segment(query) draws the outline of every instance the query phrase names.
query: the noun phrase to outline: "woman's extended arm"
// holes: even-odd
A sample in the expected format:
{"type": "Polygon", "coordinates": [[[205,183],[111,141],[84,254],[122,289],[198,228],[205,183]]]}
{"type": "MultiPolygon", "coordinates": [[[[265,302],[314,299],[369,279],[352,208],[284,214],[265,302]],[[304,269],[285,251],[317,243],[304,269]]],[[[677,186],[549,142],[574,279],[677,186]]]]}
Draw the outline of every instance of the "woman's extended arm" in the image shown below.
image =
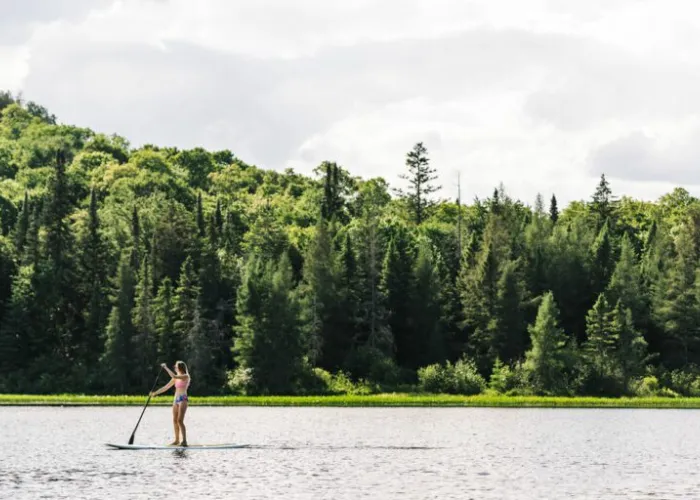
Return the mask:
{"type": "Polygon", "coordinates": [[[174,385],[175,381],[174,379],[171,379],[168,383],[159,389],[151,393],[150,396],[156,396],[166,391],[174,385]]]}
{"type": "Polygon", "coordinates": [[[189,375],[186,374],[182,375],[178,375],[168,368],[168,366],[164,363],[160,364],[167,372],[171,378],[180,380],[189,378],[189,375]]]}

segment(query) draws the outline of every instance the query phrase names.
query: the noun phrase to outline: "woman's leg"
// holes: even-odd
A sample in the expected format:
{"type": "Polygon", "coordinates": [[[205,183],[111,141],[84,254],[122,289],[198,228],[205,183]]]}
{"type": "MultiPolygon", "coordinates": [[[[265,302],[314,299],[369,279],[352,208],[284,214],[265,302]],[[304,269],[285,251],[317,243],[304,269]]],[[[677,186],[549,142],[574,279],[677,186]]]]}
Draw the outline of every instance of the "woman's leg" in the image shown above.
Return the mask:
{"type": "Polygon", "coordinates": [[[173,422],[175,438],[171,445],[175,445],[179,444],[180,440],[179,416],[179,404],[173,404],[172,408],[173,418],[173,422]]]}
{"type": "Polygon", "coordinates": [[[181,402],[178,406],[180,407],[179,411],[178,420],[179,427],[182,435],[182,441],[179,443],[183,446],[187,446],[186,428],[184,424],[184,419],[186,411],[188,406],[188,402],[186,400],[181,402]]]}

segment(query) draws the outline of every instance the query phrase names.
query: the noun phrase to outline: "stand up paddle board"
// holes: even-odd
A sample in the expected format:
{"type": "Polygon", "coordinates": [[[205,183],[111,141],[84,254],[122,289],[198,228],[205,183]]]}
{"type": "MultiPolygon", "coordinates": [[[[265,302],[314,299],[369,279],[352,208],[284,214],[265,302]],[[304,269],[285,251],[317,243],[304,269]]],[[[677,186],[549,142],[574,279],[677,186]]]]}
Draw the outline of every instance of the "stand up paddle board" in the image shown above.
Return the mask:
{"type": "Polygon", "coordinates": [[[114,449],[133,450],[200,450],[223,449],[229,449],[246,448],[250,446],[245,444],[195,444],[186,446],[172,445],[162,445],[118,444],[106,443],[107,446],[114,449]]]}

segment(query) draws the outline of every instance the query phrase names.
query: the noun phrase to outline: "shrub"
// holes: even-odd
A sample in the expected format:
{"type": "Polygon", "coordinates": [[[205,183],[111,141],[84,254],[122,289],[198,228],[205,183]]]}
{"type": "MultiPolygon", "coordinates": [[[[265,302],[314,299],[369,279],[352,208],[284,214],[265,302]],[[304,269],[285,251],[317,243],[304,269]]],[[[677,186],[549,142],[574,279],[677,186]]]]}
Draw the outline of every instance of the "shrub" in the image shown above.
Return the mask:
{"type": "Polygon", "coordinates": [[[512,367],[503,363],[497,358],[493,368],[489,383],[490,389],[502,394],[506,394],[515,391],[522,391],[525,387],[525,373],[522,367],[522,363],[518,362],[512,367]]]}
{"type": "Polygon", "coordinates": [[[253,370],[250,368],[239,367],[234,370],[228,372],[227,382],[227,386],[234,394],[247,395],[251,395],[254,391],[254,379],[253,370]]]}
{"type": "Polygon", "coordinates": [[[457,361],[453,366],[449,361],[444,365],[434,364],[418,369],[419,388],[425,392],[459,394],[471,395],[480,393],[486,388],[486,382],[479,373],[474,363],[470,360],[464,358],[457,361]]]}

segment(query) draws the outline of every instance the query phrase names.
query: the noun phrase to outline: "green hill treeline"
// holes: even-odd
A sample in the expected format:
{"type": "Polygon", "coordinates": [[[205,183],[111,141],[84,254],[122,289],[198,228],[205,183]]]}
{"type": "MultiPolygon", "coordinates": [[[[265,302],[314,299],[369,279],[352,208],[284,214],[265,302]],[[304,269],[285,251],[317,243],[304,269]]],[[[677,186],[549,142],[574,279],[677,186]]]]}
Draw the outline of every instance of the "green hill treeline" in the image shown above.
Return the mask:
{"type": "Polygon", "coordinates": [[[405,156],[407,191],[394,191],[383,178],[359,179],[332,161],[319,165],[313,178],[292,171],[276,172],[249,165],[229,151],[184,150],[151,146],[132,148],[125,139],[62,124],[42,106],[0,92],[0,393],[143,393],[149,389],[159,362],[188,361],[195,394],[289,394],[362,393],[397,390],[475,394],[488,389],[509,394],[591,395],[700,395],[700,201],[680,187],[654,203],[614,197],[604,176],[593,194],[560,210],[555,199],[537,198],[533,206],[511,199],[500,186],[490,198],[463,205],[453,200],[440,200],[435,171],[421,142],[405,156]]]}

